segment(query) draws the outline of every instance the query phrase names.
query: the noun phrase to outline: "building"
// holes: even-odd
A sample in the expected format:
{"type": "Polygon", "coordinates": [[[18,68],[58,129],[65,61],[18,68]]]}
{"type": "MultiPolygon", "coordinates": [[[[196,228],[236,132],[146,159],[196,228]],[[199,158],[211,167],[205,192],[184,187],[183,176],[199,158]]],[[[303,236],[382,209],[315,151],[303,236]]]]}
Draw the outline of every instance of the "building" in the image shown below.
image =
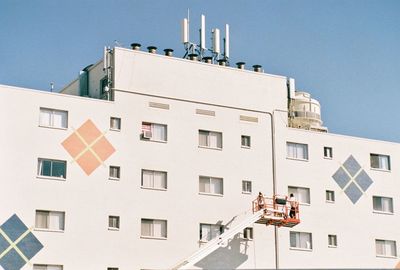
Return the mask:
{"type": "Polygon", "coordinates": [[[0,134],[3,194],[0,215],[0,263],[4,270],[23,269],[88,269],[166,269],[171,268],[227,228],[235,225],[251,210],[251,206],[259,191],[268,196],[294,193],[300,204],[300,225],[290,228],[254,224],[195,264],[193,268],[221,269],[278,268],[393,268],[399,264],[398,253],[399,234],[395,225],[400,222],[399,210],[400,144],[332,134],[322,126],[318,102],[305,93],[295,90],[293,79],[254,71],[157,54],[154,48],[149,52],[116,47],[106,51],[104,59],[84,69],[78,78],[59,93],[42,92],[2,85],[0,89],[1,121],[4,127],[0,134]]]}

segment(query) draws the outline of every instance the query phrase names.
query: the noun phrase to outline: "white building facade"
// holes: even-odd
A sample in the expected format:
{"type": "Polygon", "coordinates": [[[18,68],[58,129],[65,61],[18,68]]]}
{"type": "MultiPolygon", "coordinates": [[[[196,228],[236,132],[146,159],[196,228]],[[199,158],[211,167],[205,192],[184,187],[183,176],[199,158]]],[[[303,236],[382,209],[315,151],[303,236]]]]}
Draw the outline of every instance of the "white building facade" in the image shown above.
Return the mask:
{"type": "MultiPolygon", "coordinates": [[[[260,191],[267,196],[293,193],[300,202],[300,224],[292,228],[278,228],[257,224],[236,235],[233,239],[194,265],[194,269],[307,268],[394,268],[399,263],[398,248],[400,237],[395,224],[399,223],[400,144],[325,133],[325,128],[309,130],[291,127],[290,105],[294,96],[285,77],[122,48],[115,48],[107,53],[106,60],[84,69],[79,79],[73,82],[58,94],[0,85],[1,119],[5,126],[0,134],[3,193],[0,216],[0,265],[4,270],[27,269],[170,269],[210,240],[238,222],[251,211],[252,202],[260,191]]],[[[319,104],[313,100],[318,115],[319,104]]]]}

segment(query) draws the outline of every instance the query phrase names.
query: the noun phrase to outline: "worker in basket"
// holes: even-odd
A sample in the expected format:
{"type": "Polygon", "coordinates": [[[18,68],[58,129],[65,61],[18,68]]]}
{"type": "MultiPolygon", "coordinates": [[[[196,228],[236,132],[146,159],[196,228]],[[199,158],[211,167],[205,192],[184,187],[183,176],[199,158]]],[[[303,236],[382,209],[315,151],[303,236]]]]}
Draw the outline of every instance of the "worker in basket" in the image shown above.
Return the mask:
{"type": "Polygon", "coordinates": [[[296,210],[298,206],[298,202],[297,202],[295,197],[293,193],[291,193],[289,198],[288,201],[290,205],[290,210],[289,214],[290,218],[296,218],[296,210]]]}
{"type": "Polygon", "coordinates": [[[263,195],[262,192],[259,192],[259,194],[257,198],[258,210],[259,208],[259,210],[264,208],[265,206],[265,200],[263,195]]]}

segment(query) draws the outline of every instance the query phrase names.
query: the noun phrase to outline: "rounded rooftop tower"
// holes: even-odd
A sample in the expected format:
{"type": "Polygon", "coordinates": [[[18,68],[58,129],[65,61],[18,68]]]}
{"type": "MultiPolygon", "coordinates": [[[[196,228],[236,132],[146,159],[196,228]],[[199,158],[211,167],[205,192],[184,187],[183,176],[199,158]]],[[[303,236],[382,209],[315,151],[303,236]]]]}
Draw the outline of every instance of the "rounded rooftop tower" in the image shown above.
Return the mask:
{"type": "Polygon", "coordinates": [[[311,98],[311,96],[308,92],[296,91],[295,96],[290,102],[290,108],[289,119],[290,127],[312,130],[316,131],[327,132],[327,128],[322,126],[323,123],[321,119],[321,110],[320,103],[316,100],[311,98]]]}

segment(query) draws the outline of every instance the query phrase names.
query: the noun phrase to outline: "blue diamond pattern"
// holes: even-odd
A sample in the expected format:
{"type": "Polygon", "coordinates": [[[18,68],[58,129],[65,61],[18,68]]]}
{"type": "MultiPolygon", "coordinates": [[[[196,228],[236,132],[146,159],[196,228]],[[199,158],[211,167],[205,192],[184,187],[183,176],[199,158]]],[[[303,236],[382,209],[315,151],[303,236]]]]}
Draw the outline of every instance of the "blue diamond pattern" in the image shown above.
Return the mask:
{"type": "MultiPolygon", "coordinates": [[[[11,217],[3,224],[0,227],[3,232],[10,240],[14,242],[22,236],[28,229],[24,223],[15,214],[11,217]]],[[[35,256],[43,247],[43,246],[35,236],[30,232],[29,232],[16,244],[17,248],[28,260],[35,256]]],[[[27,263],[16,250],[15,248],[11,248],[3,257],[0,258],[0,268],[6,270],[19,270],[27,263]]],[[[8,241],[0,233],[0,253],[6,250],[10,245],[8,241]]]]}
{"type": "Polygon", "coordinates": [[[333,178],[339,186],[343,189],[351,179],[349,176],[341,166],[332,177],[334,177],[333,178]]]}
{"type": "Polygon", "coordinates": [[[361,166],[359,164],[351,154],[350,156],[345,162],[343,165],[345,169],[349,172],[351,176],[355,176],[357,172],[361,169],[361,166]]]}
{"type": "Polygon", "coordinates": [[[357,176],[355,179],[356,182],[361,188],[364,192],[368,189],[373,182],[372,180],[363,169],[357,176]]]}
{"type": "Polygon", "coordinates": [[[344,193],[349,197],[349,198],[352,202],[354,204],[359,200],[363,193],[362,192],[353,182],[345,189],[344,193]]]}

